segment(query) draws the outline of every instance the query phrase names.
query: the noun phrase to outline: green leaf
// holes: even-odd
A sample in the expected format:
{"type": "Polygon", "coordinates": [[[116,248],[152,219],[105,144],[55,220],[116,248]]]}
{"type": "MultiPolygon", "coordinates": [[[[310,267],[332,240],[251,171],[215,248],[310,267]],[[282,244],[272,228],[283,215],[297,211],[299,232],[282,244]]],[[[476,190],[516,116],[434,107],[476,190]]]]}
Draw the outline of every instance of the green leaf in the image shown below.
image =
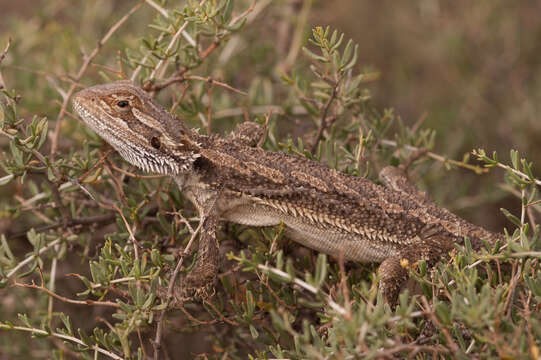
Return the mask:
{"type": "Polygon", "coordinates": [[[512,214],[506,209],[504,208],[500,208],[500,211],[513,223],[517,226],[520,227],[522,226],[520,219],[512,214]]]}
{"type": "Polygon", "coordinates": [[[316,266],[315,280],[314,278],[315,286],[319,289],[325,280],[327,275],[327,258],[325,254],[321,253],[318,256],[316,266]]]}
{"type": "Polygon", "coordinates": [[[314,61],[318,61],[324,63],[328,63],[329,61],[324,57],[316,54],[311,51],[307,48],[306,47],[302,47],[303,52],[314,61]]]}
{"type": "Polygon", "coordinates": [[[256,328],[251,324],[250,323],[249,327],[251,335],[254,340],[258,338],[259,336],[259,334],[256,328]]]}
{"type": "Polygon", "coordinates": [[[73,335],[73,331],[71,322],[69,316],[64,314],[65,313],[60,313],[60,317],[65,327],[66,334],[73,335]]]}
{"type": "Polygon", "coordinates": [[[438,317],[441,321],[443,325],[447,326],[451,324],[451,316],[449,308],[447,304],[443,302],[437,302],[434,307],[435,308],[435,312],[438,317]]]}
{"type": "Polygon", "coordinates": [[[512,163],[512,164],[515,169],[519,169],[519,155],[517,150],[511,149],[510,152],[510,156],[512,163]]]}

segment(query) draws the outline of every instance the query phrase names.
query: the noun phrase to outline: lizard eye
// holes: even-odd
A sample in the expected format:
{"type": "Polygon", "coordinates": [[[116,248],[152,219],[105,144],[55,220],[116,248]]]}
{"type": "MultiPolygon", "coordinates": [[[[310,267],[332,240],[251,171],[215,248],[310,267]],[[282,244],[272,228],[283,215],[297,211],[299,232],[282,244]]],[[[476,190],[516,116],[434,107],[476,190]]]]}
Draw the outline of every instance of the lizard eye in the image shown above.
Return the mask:
{"type": "Polygon", "coordinates": [[[124,108],[129,106],[129,102],[125,100],[121,100],[116,103],[116,105],[120,108],[124,108]]]}
{"type": "Polygon", "coordinates": [[[155,137],[152,137],[150,141],[152,147],[154,147],[156,149],[160,149],[161,145],[159,138],[155,137]]]}

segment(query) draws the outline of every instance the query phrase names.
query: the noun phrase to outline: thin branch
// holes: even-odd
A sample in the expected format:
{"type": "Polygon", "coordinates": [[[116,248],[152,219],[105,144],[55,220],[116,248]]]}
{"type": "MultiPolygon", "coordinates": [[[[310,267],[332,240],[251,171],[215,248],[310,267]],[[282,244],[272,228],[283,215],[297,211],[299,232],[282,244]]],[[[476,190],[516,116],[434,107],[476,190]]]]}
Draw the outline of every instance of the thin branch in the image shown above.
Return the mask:
{"type": "Polygon", "coordinates": [[[440,329],[442,333],[445,338],[448,345],[454,354],[460,354],[461,352],[459,347],[453,340],[447,328],[443,326],[435,314],[433,309],[430,306],[425,296],[421,296],[421,300],[423,304],[425,313],[428,317],[434,324],[438,328],[440,329]]]}
{"type": "Polygon", "coordinates": [[[183,79],[204,81],[210,84],[215,84],[242,95],[244,96],[248,96],[248,93],[245,92],[241,90],[235,88],[223,82],[214,79],[210,77],[205,77],[194,75],[183,76],[185,77],[183,79]]]}
{"type": "Polygon", "coordinates": [[[297,23],[292,38],[288,53],[284,61],[280,63],[277,67],[283,71],[284,73],[288,73],[294,64],[298,55],[300,49],[305,35],[304,32],[306,25],[308,21],[311,8],[313,0],[306,0],[303,2],[303,6],[297,18],[297,23]]]}
{"type": "MultiPolygon", "coordinates": [[[[201,64],[219,45],[222,39],[218,39],[213,42],[204,50],[199,53],[199,58],[201,64]]],[[[143,87],[146,91],[150,91],[157,92],[162,90],[173,83],[166,82],[161,86],[152,85],[151,82],[147,82],[143,87]]],[[[185,73],[191,69],[185,66],[184,66],[174,74],[173,77],[182,77],[185,73]]]]}
{"type": "MultiPolygon", "coordinates": [[[[166,10],[158,4],[156,3],[152,0],[146,0],[146,1],[149,5],[153,7],[164,17],[168,19],[170,17],[169,16],[166,10]]],[[[190,34],[185,31],[182,31],[182,36],[194,47],[198,46],[194,39],[190,36],[190,34]]],[[[200,7],[204,2],[203,0],[200,4],[200,7]]]]}
{"type": "MultiPolygon", "coordinates": [[[[445,157],[435,153],[428,151],[426,155],[435,160],[439,161],[443,163],[448,163],[458,167],[467,168],[465,169],[473,170],[477,174],[488,173],[489,169],[475,165],[469,164],[451,159],[445,157]]],[[[382,139],[380,142],[382,145],[395,147],[399,146],[397,142],[393,140],[382,139]]],[[[403,145],[404,148],[411,151],[416,151],[420,150],[420,148],[409,145],[403,145]]]]}
{"type": "MultiPolygon", "coordinates": [[[[137,76],[143,67],[142,63],[143,64],[145,64],[149,57],[150,57],[152,53],[150,50],[140,62],[139,60],[139,64],[132,74],[132,77],[131,75],[130,80],[134,83],[137,76]]],[[[162,32],[157,39],[157,43],[161,43],[161,42],[165,36],[166,32],[162,32]]]]}
{"type": "Polygon", "coordinates": [[[337,97],[337,91],[338,85],[337,83],[333,86],[331,95],[324,106],[323,109],[317,134],[311,147],[311,153],[315,152],[323,135],[324,130],[327,128],[330,122],[327,122],[327,115],[329,110],[332,103],[337,97]]]}
{"type": "MultiPolygon", "coordinates": [[[[278,105],[271,105],[265,105],[253,106],[248,108],[249,114],[264,114],[270,112],[282,115],[286,115],[286,112],[282,106],[278,105]]],[[[244,114],[246,110],[245,108],[238,107],[236,108],[232,108],[220,110],[216,111],[214,115],[214,119],[219,119],[229,117],[240,116],[244,114]]],[[[289,114],[296,115],[307,115],[308,113],[304,107],[299,105],[297,105],[287,110],[289,114]]]]}
{"type": "Polygon", "coordinates": [[[61,242],[61,238],[53,241],[46,246],[42,248],[39,250],[37,255],[33,254],[21,262],[7,273],[7,278],[9,278],[19,271],[20,269],[32,261],[37,257],[61,242]]]}
{"type": "Polygon", "coordinates": [[[189,23],[188,21],[185,21],[183,25],[177,30],[167,47],[165,51],[165,57],[159,61],[150,75],[149,79],[151,80],[155,78],[157,73],[159,78],[162,77],[166,69],[164,65],[169,59],[168,55],[173,48],[178,39],[182,33],[189,23]]]}
{"type": "Polygon", "coordinates": [[[50,296],[64,302],[72,304],[94,306],[106,306],[110,307],[119,308],[120,306],[118,303],[107,301],[81,300],[75,300],[64,297],[57,294],[43,286],[44,285],[39,286],[32,282],[32,284],[28,284],[16,282],[12,286],[20,287],[36,289],[46,293],[50,296]]]}
{"type": "Polygon", "coordinates": [[[5,58],[11,45],[11,40],[12,42],[11,36],[8,40],[7,44],[5,48],[0,55],[0,65],[5,58]]]}
{"type": "Polygon", "coordinates": [[[135,237],[134,232],[124,215],[121,209],[115,204],[112,205],[115,209],[120,215],[129,234],[130,239],[132,242],[134,251],[134,255],[136,259],[139,259],[139,253],[138,249],[139,245],[138,242],[135,237]]]}
{"type": "MultiPolygon", "coordinates": [[[[67,228],[79,225],[106,225],[115,221],[116,215],[115,213],[107,213],[107,214],[91,216],[79,218],[72,218],[66,225],[67,228]]],[[[57,223],[40,227],[33,228],[36,233],[39,233],[54,229],[59,228],[64,226],[63,222],[57,222],[57,223]]],[[[28,230],[16,233],[9,236],[11,238],[19,238],[27,235],[28,230]]]]}

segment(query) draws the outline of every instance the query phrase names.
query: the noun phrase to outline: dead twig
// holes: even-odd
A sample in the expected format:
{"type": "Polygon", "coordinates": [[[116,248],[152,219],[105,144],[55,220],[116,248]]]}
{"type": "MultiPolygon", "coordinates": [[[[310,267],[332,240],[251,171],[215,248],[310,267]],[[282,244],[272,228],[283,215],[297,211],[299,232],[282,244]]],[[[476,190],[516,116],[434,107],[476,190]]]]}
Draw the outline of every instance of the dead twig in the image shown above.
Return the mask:
{"type": "Polygon", "coordinates": [[[33,282],[30,284],[15,282],[12,286],[20,287],[36,289],[41,291],[52,297],[57,299],[63,302],[73,304],[79,305],[96,306],[104,306],[118,308],[121,306],[117,303],[109,301],[96,301],[88,299],[86,300],[78,300],[70,299],[66,297],[59,295],[51,291],[42,285],[37,285],[33,282]]]}
{"type": "Polygon", "coordinates": [[[327,115],[329,110],[332,103],[336,98],[337,94],[337,90],[338,84],[334,84],[331,95],[324,106],[319,125],[317,134],[311,147],[311,153],[314,153],[316,151],[320,141],[323,136],[324,131],[330,126],[333,121],[327,121],[327,115]]]}

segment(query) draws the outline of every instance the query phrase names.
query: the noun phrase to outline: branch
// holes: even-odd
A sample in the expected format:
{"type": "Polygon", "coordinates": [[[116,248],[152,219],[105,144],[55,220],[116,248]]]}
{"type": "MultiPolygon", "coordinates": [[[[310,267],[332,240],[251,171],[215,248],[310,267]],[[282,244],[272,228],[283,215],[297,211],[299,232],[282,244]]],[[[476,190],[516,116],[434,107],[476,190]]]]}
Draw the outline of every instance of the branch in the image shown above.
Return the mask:
{"type": "MultiPolygon", "coordinates": [[[[67,222],[66,227],[71,227],[79,225],[84,225],[101,224],[105,225],[114,222],[116,215],[115,213],[107,213],[107,214],[91,216],[80,218],[73,218],[67,222]]],[[[38,233],[39,233],[54,229],[61,227],[65,227],[63,221],[53,224],[40,227],[33,229],[38,233]]],[[[18,238],[26,236],[28,230],[13,234],[8,237],[12,238],[18,238]]]]}
{"type": "Polygon", "coordinates": [[[323,135],[324,130],[327,128],[330,123],[327,122],[327,117],[328,111],[332,103],[337,95],[337,89],[338,85],[337,83],[333,86],[331,95],[328,100],[324,106],[323,111],[320,122],[317,135],[311,147],[311,153],[315,152],[323,135]]]}
{"type": "Polygon", "coordinates": [[[39,290],[44,292],[50,296],[55,298],[61,301],[68,303],[80,305],[99,306],[106,306],[110,307],[119,308],[120,304],[109,301],[105,301],[83,300],[75,300],[64,297],[57,294],[51,291],[42,285],[36,285],[35,283],[29,284],[15,282],[13,285],[18,287],[31,288],[39,290]]]}
{"type": "Polygon", "coordinates": [[[11,45],[11,38],[8,38],[8,41],[6,46],[2,53],[0,53],[0,64],[3,61],[6,56],[11,45]]]}

